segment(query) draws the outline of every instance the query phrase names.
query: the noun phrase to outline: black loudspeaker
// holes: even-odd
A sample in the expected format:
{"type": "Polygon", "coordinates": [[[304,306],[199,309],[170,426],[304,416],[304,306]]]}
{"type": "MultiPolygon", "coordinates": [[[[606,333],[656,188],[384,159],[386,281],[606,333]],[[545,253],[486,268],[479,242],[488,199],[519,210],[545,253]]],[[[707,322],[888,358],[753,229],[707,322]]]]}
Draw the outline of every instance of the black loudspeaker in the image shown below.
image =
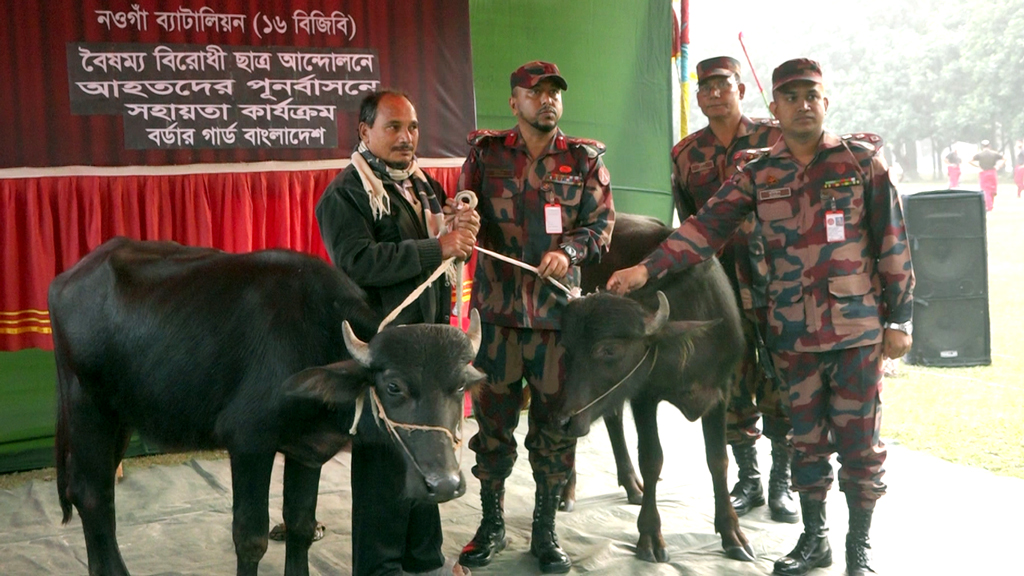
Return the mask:
{"type": "Polygon", "coordinates": [[[914,292],[913,345],[906,358],[907,363],[934,366],[970,366],[991,364],[984,197],[981,192],[944,190],[902,196],[902,201],[916,280],[914,292]]]}

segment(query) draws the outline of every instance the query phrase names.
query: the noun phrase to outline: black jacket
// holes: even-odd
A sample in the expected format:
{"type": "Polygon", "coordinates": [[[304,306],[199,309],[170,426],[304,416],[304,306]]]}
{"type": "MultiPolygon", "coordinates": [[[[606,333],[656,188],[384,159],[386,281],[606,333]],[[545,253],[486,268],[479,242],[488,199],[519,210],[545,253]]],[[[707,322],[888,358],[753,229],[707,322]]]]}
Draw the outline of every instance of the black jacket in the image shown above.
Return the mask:
{"type": "MultiPolygon", "coordinates": [[[[384,188],[390,198],[391,214],[383,214],[379,220],[373,219],[367,194],[354,166],[350,165],[331,182],[318,202],[315,213],[326,249],[332,261],[368,293],[369,303],[384,316],[395,308],[442,263],[439,240],[429,237],[423,214],[417,214],[392,181],[384,180],[384,188]]],[[[391,325],[421,323],[448,323],[451,310],[451,286],[443,274],[418,299],[418,305],[412,304],[400,313],[391,325]]],[[[444,193],[439,183],[427,176],[427,184],[413,177],[415,189],[443,203],[444,193]]]]}

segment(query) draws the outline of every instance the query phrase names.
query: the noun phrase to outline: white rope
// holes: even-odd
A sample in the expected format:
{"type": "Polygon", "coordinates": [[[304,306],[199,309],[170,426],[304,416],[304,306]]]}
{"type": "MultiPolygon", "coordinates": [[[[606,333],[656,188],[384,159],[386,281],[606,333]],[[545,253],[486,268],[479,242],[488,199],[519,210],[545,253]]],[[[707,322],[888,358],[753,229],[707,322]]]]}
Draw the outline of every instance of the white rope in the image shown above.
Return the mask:
{"type": "Polygon", "coordinates": [[[438,278],[442,275],[455,260],[455,258],[449,258],[443,262],[431,275],[431,276],[410,293],[408,297],[385,317],[379,326],[377,331],[378,333],[398,316],[398,314],[419,297],[420,294],[438,278]]]}
{"type": "MultiPolygon", "coordinates": [[[[474,249],[479,252],[521,268],[528,270],[540,275],[539,269],[522,261],[474,245],[474,249]]],[[[546,280],[564,292],[569,300],[581,297],[580,292],[578,288],[570,289],[558,281],[548,276],[546,280]]]]}

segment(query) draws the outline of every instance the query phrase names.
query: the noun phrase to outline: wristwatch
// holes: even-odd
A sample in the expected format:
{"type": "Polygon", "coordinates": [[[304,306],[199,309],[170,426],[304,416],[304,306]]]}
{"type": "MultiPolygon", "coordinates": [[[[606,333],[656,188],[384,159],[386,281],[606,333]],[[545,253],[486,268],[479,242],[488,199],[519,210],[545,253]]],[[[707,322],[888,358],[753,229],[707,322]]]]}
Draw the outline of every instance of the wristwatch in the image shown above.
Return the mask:
{"type": "Polygon", "coordinates": [[[569,257],[570,265],[576,265],[580,258],[580,254],[576,247],[568,242],[564,244],[560,245],[560,249],[569,257]]]}
{"type": "Polygon", "coordinates": [[[883,328],[902,331],[908,335],[912,335],[913,324],[912,326],[912,321],[908,321],[901,323],[885,323],[883,328]]]}

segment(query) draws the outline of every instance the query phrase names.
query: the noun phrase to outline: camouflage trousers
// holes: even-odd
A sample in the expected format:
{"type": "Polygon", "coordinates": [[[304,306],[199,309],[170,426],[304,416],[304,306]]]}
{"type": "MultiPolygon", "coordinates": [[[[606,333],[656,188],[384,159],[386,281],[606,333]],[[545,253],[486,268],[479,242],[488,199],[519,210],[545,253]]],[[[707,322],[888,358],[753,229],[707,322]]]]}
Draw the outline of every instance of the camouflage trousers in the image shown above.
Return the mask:
{"type": "Polygon", "coordinates": [[[517,426],[525,399],[524,380],[529,388],[529,427],[525,441],[535,481],[553,486],[566,480],[574,465],[576,439],[562,435],[547,425],[553,417],[553,411],[561,404],[565,369],[559,331],[516,328],[485,323],[481,325],[482,339],[475,365],[489,376],[487,382],[478,389],[473,399],[473,411],[480,430],[470,441],[469,446],[476,454],[476,464],[471,471],[483,484],[501,482],[510,475],[517,458],[517,443],[513,433],[517,426]]]}
{"type": "Polygon", "coordinates": [[[830,456],[833,452],[837,453],[840,466],[839,485],[849,500],[866,509],[872,509],[877,499],[885,493],[886,487],[882,480],[886,449],[879,437],[882,413],[881,394],[881,344],[871,345],[827,352],[807,352],[773,351],[772,355],[786,394],[786,405],[793,426],[792,443],[795,451],[792,465],[794,490],[823,501],[834,479],[830,456]]]}
{"type": "Polygon", "coordinates": [[[755,327],[754,322],[744,315],[741,320],[746,342],[746,349],[742,359],[736,368],[730,387],[730,395],[726,416],[726,440],[731,445],[741,445],[752,444],[761,436],[762,430],[758,428],[758,420],[763,417],[763,434],[771,439],[786,442],[791,428],[788,416],[783,406],[783,396],[779,388],[779,382],[767,376],[758,363],[755,327]]]}

